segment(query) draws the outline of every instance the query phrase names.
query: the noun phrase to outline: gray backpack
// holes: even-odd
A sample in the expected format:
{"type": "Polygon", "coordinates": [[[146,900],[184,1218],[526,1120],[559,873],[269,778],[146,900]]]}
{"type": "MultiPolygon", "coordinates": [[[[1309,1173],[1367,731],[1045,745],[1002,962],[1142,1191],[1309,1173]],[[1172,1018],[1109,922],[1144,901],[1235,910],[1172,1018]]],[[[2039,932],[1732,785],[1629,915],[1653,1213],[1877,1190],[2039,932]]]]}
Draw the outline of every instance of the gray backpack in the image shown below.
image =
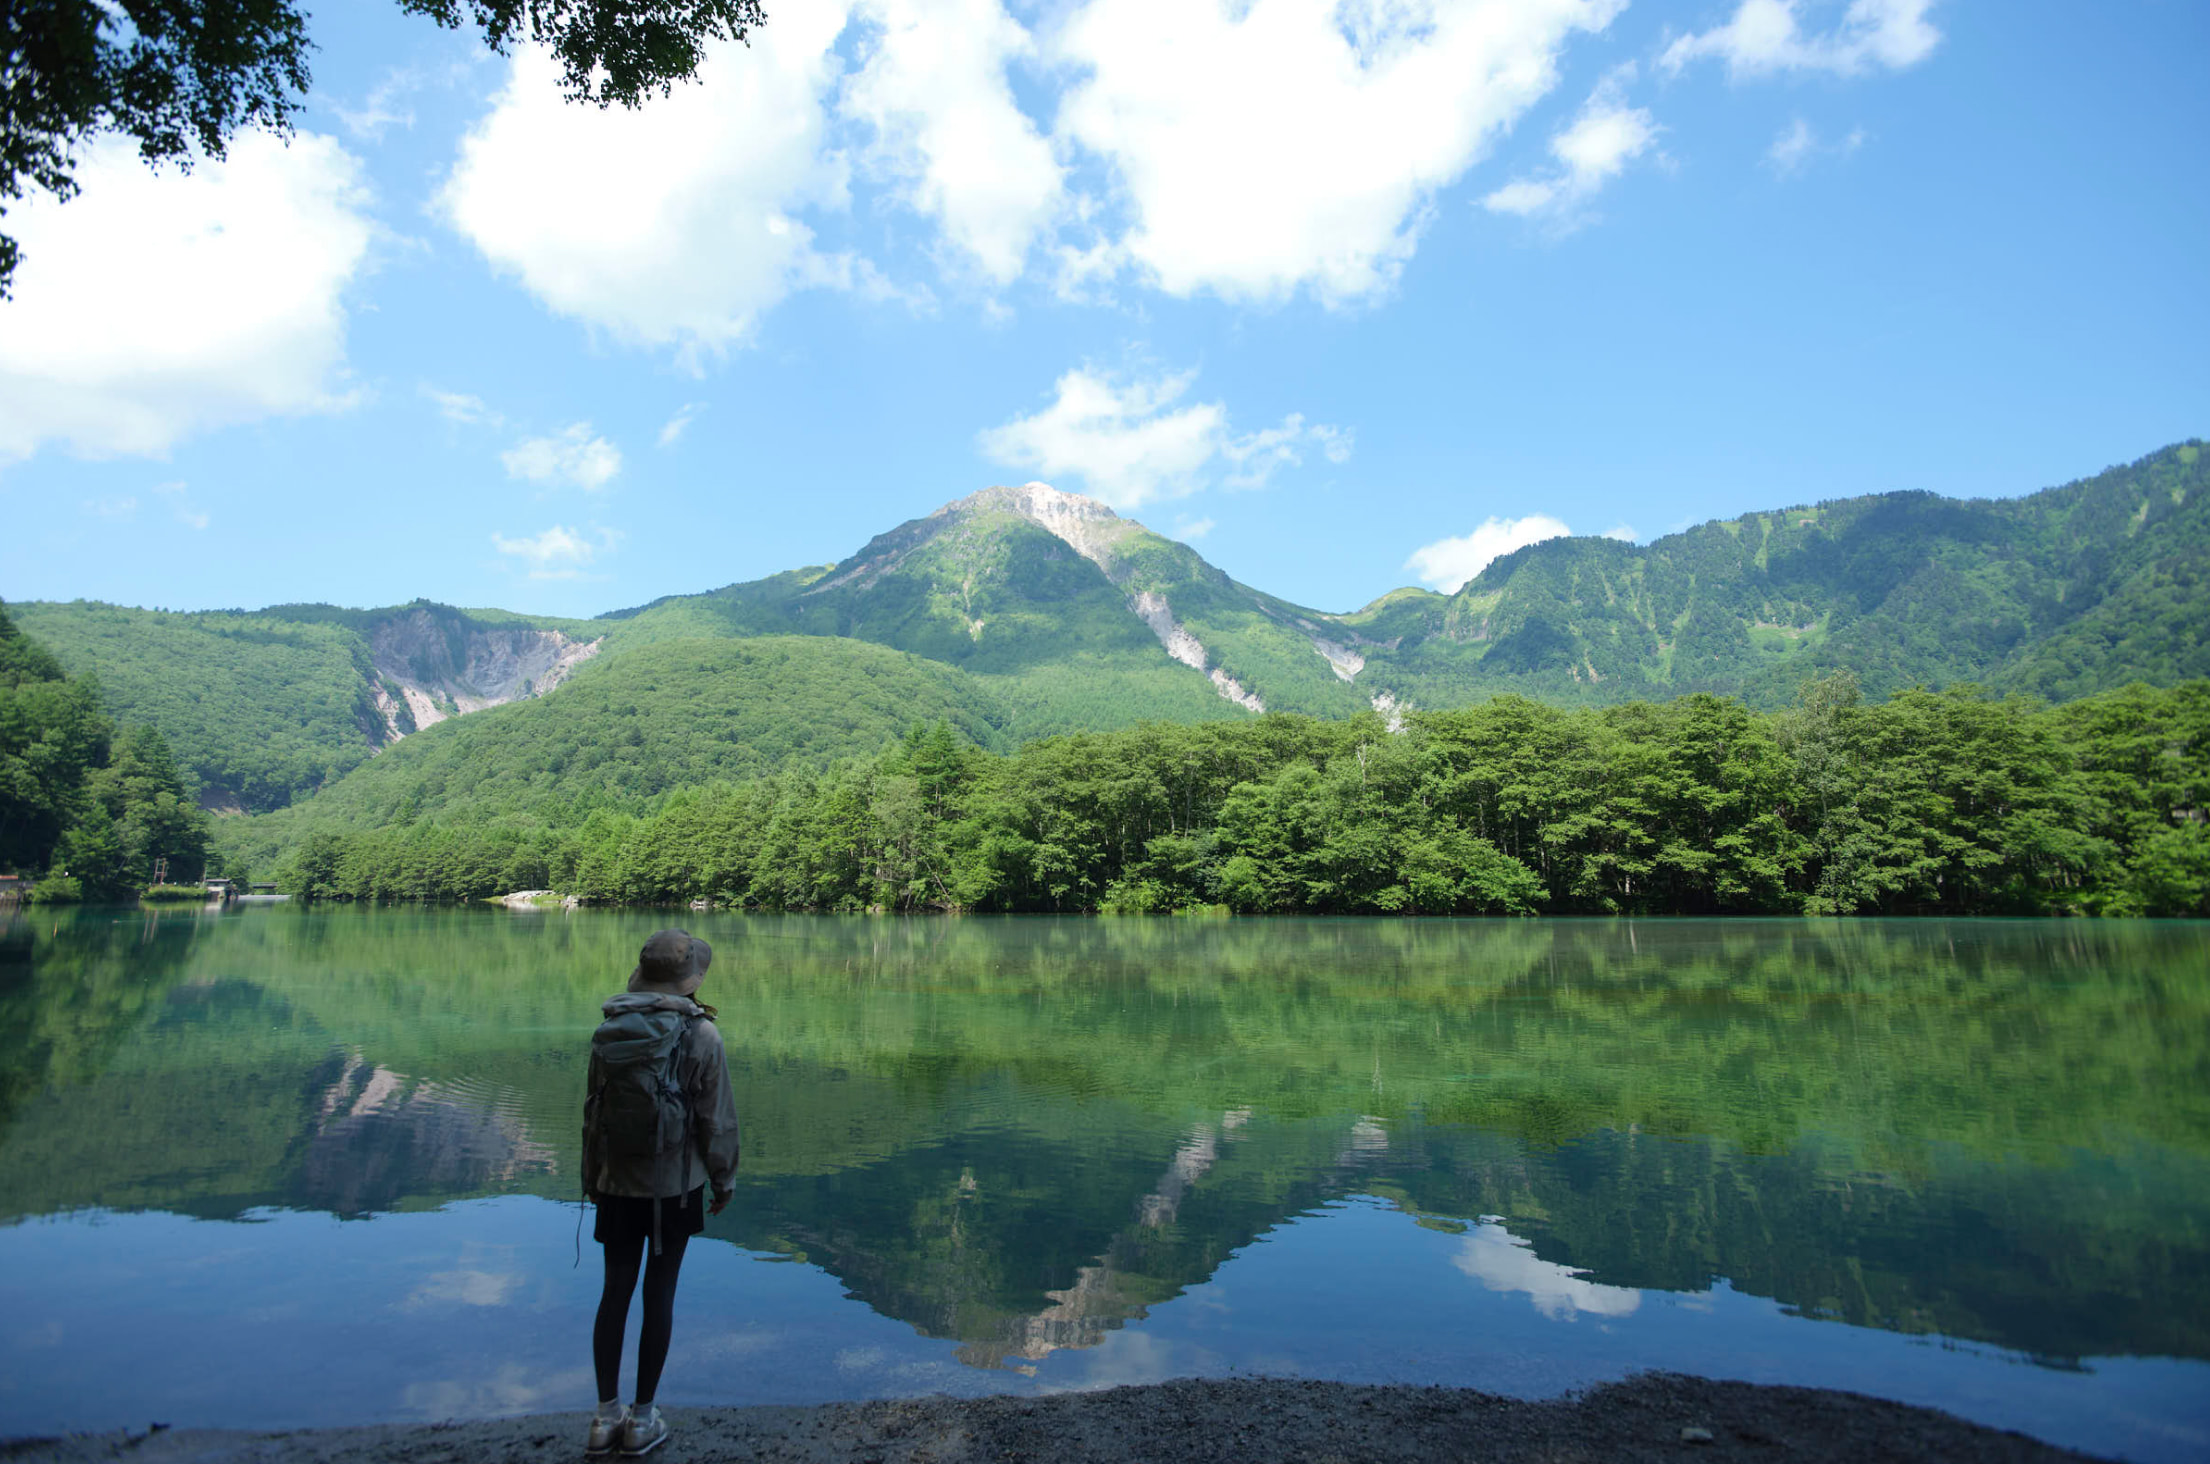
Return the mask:
{"type": "MultiPolygon", "coordinates": [[[[684,1039],[692,1023],[704,1014],[657,1008],[612,1012],[594,1032],[591,1043],[599,1074],[586,1096],[583,1177],[587,1196],[614,1161],[643,1161],[657,1169],[660,1157],[682,1151],[682,1195],[690,1192],[691,1112],[679,1069],[684,1039]]],[[[654,1197],[653,1252],[659,1253],[659,1196],[654,1197]]]]}

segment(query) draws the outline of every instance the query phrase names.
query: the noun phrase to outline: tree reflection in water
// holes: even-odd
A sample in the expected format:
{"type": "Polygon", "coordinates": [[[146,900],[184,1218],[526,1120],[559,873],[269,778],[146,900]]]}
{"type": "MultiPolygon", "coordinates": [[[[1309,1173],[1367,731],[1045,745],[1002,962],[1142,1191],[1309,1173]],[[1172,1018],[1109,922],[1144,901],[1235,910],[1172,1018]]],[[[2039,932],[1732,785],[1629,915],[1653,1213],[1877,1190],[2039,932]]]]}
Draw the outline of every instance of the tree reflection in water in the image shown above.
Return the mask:
{"type": "MultiPolygon", "coordinates": [[[[1453,1262],[1471,1280],[1560,1320],[1630,1316],[1648,1291],[1701,1294],[1717,1283],[1854,1325],[1983,1341],[2061,1366],[2098,1354],[2210,1357],[2210,1095],[2198,1080],[2210,1035],[2210,936],[2197,926],[2069,922],[1477,922],[751,919],[709,916],[715,987],[748,1136],[739,1199],[708,1234],[819,1264],[874,1310],[955,1344],[971,1366],[1031,1370],[1056,1349],[1093,1347],[1293,1218],[1352,1195],[1372,1195],[1463,1239],[1453,1262]]],[[[571,1199],[583,1038],[655,914],[521,915],[462,910],[272,910],[218,917],[44,911],[0,927],[0,1218],[139,1208],[225,1218],[272,1206],[362,1216],[515,1192],[571,1199]]]]}

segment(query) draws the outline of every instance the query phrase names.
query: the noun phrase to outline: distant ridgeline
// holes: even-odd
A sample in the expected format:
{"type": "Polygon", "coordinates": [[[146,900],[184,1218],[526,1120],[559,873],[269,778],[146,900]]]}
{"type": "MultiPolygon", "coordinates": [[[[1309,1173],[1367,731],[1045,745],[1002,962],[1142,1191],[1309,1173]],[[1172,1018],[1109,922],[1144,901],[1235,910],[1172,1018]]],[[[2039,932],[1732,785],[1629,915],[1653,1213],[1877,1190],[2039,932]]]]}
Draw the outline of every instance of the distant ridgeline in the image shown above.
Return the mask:
{"type": "MultiPolygon", "coordinates": [[[[213,809],[265,813],[337,784],[391,745],[435,723],[590,682],[662,642],[802,637],[763,651],[790,675],[807,659],[824,710],[856,666],[889,667],[855,642],[907,653],[897,662],[949,700],[912,709],[915,717],[947,716],[983,746],[1009,747],[1051,734],[1290,712],[1337,719],[1376,706],[1447,710],[1510,691],[1557,705],[1601,705],[1711,691],[1769,710],[1791,705],[1805,680],[1846,669],[1869,697],[1966,682],[2063,701],[2139,681],[2163,687],[2210,674],[2210,501],[2199,443],[2189,442],[2074,484],[2017,499],[1960,501],[1907,491],[1715,521],[1642,547],[1589,537],[1545,541],[1501,558],[1452,596],[1400,589],[1351,614],[1320,613],[1238,583],[1196,554],[1089,499],[1037,486],[989,489],[878,536],[847,560],[576,622],[418,603],[368,612],[309,606],[182,614],[77,602],[16,605],[17,620],[76,674],[95,673],[110,713],[161,729],[213,809]]],[[[886,731],[877,707],[770,748],[814,762],[886,731]]],[[[750,773],[762,760],[707,758],[713,773],[750,773]]],[[[559,733],[586,747],[595,730],[559,733]]]]}

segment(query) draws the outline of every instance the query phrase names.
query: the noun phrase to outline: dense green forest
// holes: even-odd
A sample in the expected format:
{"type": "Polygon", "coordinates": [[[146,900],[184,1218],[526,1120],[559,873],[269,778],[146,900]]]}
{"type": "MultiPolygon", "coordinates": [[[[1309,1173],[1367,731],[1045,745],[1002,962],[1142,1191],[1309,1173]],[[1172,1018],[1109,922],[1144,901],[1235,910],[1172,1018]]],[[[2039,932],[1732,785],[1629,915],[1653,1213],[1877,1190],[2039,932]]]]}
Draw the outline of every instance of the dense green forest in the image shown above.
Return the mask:
{"type": "Polygon", "coordinates": [[[52,654],[18,630],[4,607],[0,607],[0,872],[38,872],[38,896],[45,899],[112,898],[150,884],[157,861],[166,861],[169,879],[199,878],[207,855],[207,824],[161,733],[145,725],[117,728],[102,711],[97,684],[68,677],[52,654]]]}
{"type": "Polygon", "coordinates": [[[550,697],[526,700],[440,724],[401,742],[342,782],[299,805],[256,819],[226,821],[221,833],[234,862],[265,870],[272,854],[317,831],[356,833],[426,824],[473,828],[576,825],[600,807],[636,811],[675,789],[877,752],[916,719],[944,719],[963,739],[996,746],[1002,711],[972,680],[942,665],[863,643],[793,637],[681,641],[656,643],[583,674],[550,697]]]}
{"type": "Polygon", "coordinates": [[[1473,687],[1591,703],[1698,689],[1739,695],[1758,707],[1784,706],[1805,677],[1847,669],[1873,694],[1967,681],[2059,699],[2110,689],[2136,679],[2162,685],[2209,674],[2210,498],[2200,443],[2182,443],[2082,481],[2013,499],[1957,500],[1919,491],[1841,499],[1712,522],[1638,546],[1590,537],[1544,541],[1499,558],[1450,598],[1402,591],[1343,621],[1367,646],[1367,679],[1425,705],[1454,704],[1473,687]]]}
{"type": "Polygon", "coordinates": [[[1290,715],[1041,739],[998,753],[936,720],[866,757],[581,807],[556,788],[456,821],[403,810],[369,828],[302,827],[288,849],[259,849],[289,891],[311,898],[441,900],[548,886],[610,903],[701,899],[761,909],[1418,913],[2210,913],[2210,681],[2163,689],[2138,686],[2056,707],[1962,689],[1865,700],[1845,675],[1813,684],[1793,710],[1768,714],[1711,694],[1606,707],[1558,708],[1507,695],[1468,709],[1412,714],[1396,733],[1376,714],[1330,722],[1290,715]]]}
{"type": "Polygon", "coordinates": [[[1870,696],[1967,683],[2065,701],[2139,681],[2162,686],[2210,675],[2210,465],[2190,441],[2075,483],[2012,499],[1961,501],[1919,491],[1865,495],[1715,521],[1640,546],[1591,537],[1544,541],[1498,559],[1453,595],[1399,589],[1352,613],[1325,614],[1240,584],[1197,553],[1087,499],[1035,489],[988,489],[874,537],[846,559],[577,621],[414,603],[369,611],[310,605],[185,614],[84,603],[19,605],[20,622],[75,674],[96,676],[110,716],[159,728],[210,806],[266,813],[333,786],[423,722],[542,695],[572,671],[582,679],[669,640],[806,636],[815,647],[860,641],[914,654],[972,682],[963,696],[988,703],[1005,742],[1128,728],[1145,721],[1247,720],[1256,709],[1348,718],[1382,698],[1437,711],[1508,692],[1559,705],[1608,705],[1706,690],[1769,712],[1789,707],[1804,680],[1848,670],[1870,696]]]}
{"type": "Polygon", "coordinates": [[[415,725],[400,699],[399,677],[423,687],[450,713],[456,670],[468,662],[468,641],[513,628],[558,630],[571,622],[523,620],[494,611],[464,612],[419,604],[368,613],[311,605],[184,613],[75,601],[16,606],[19,624],[77,674],[96,676],[106,709],[117,719],[158,727],[212,806],[254,812],[280,808],[337,781],[415,725]],[[404,638],[391,634],[409,619],[426,619],[428,634],[404,638]],[[378,664],[378,645],[387,651],[388,670],[378,664]],[[389,722],[378,703],[394,706],[389,722]]]}

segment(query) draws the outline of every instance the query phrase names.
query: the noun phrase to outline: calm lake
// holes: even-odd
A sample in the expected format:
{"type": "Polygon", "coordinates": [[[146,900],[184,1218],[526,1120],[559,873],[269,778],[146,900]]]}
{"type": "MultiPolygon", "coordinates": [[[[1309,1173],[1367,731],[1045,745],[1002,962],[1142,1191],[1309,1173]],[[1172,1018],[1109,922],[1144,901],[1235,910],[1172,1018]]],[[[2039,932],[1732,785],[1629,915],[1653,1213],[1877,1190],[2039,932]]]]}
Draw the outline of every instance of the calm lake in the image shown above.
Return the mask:
{"type": "Polygon", "coordinates": [[[736,1201],[689,1251],[664,1402],[725,1404],[1076,1388],[1194,1374],[1259,1373],[1462,1385],[1541,1396],[1648,1368],[1859,1389],[2132,1459],[2198,1459],[2210,1450],[2210,927],[2199,923],[886,919],[277,907],[210,912],[0,910],[0,1435],[131,1424],[298,1425],[586,1408],[599,1257],[573,1202],[586,1036],[653,927],[679,920],[717,949],[703,998],[719,1006],[747,1142],[736,1201]]]}

